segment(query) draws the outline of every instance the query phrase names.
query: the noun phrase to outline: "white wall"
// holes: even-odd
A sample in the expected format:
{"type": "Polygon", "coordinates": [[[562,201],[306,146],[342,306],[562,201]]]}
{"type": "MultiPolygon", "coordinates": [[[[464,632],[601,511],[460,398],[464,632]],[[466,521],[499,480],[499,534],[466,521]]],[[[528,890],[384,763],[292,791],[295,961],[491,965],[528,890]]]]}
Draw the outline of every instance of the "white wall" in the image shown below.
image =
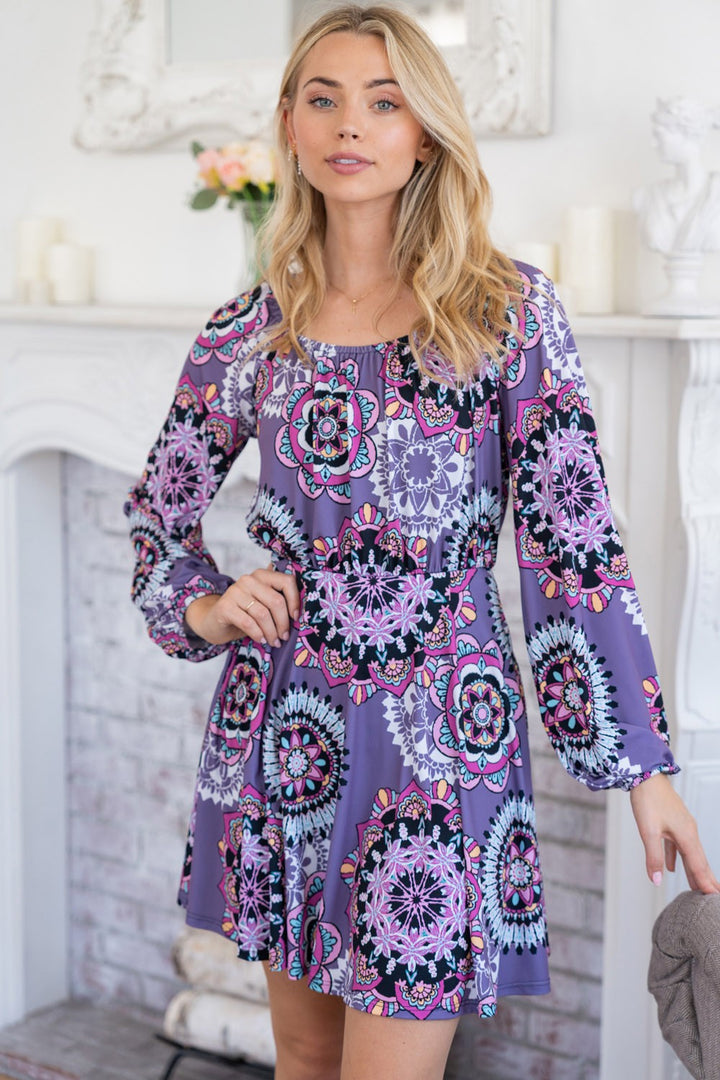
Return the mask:
{"type": "MultiPolygon", "coordinates": [[[[53,214],[68,220],[72,237],[97,248],[97,298],[103,301],[219,304],[235,291],[242,255],[238,222],[221,207],[199,214],[185,206],[195,178],[191,158],[180,153],[91,154],[77,150],[70,140],[80,109],[79,69],[94,16],[94,0],[23,0],[22,4],[5,4],[0,52],[0,143],[3,153],[2,198],[0,202],[0,299],[11,300],[14,292],[14,221],[25,214],[53,214]]],[[[559,233],[565,205],[597,201],[629,212],[631,189],[664,175],[650,143],[649,115],[658,94],[688,93],[720,106],[720,86],[717,76],[717,44],[720,39],[720,4],[715,0],[685,0],[681,10],[675,0],[607,0],[602,6],[588,0],[555,0],[555,81],[553,134],[540,139],[487,141],[480,151],[495,191],[495,236],[502,244],[518,239],[554,240],[559,233]]],[[[631,220],[620,230],[630,251],[621,268],[621,307],[629,310],[636,301],[631,285],[642,275],[642,295],[656,292],[662,280],[658,257],[637,251],[631,220]]],[[[708,144],[708,163],[720,167],[720,136],[708,144]]],[[[720,258],[712,257],[711,284],[720,295],[720,258]]]]}

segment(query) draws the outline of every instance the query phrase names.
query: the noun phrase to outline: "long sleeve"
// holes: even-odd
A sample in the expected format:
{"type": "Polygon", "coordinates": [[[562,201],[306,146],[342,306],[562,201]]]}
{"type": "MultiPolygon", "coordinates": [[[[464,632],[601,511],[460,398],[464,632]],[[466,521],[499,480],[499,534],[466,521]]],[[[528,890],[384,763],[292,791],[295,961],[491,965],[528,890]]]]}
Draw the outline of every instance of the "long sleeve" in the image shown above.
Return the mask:
{"type": "Polygon", "coordinates": [[[168,654],[199,662],[225,650],[227,646],[214,646],[197,637],[188,629],[184,616],[190,602],[203,595],[223,593],[233,580],[219,571],[203,540],[201,519],[246,441],[256,433],[255,396],[264,354],[257,348],[258,334],[269,320],[265,291],[260,287],[215,311],[191,347],[180,376],[170,410],[138,483],[131,489],[125,506],[136,556],[132,588],[133,600],[143,613],[152,639],[168,654]]]}
{"type": "Polygon", "coordinates": [[[524,342],[507,366],[501,384],[501,403],[527,644],[543,725],[566,770],[591,788],[619,787],[629,789],[656,772],[678,772],[671,753],[657,672],[627,559],[613,518],[595,428],[576,345],[552,283],[539,272],[525,266],[526,298],[519,322],[524,342]]]}

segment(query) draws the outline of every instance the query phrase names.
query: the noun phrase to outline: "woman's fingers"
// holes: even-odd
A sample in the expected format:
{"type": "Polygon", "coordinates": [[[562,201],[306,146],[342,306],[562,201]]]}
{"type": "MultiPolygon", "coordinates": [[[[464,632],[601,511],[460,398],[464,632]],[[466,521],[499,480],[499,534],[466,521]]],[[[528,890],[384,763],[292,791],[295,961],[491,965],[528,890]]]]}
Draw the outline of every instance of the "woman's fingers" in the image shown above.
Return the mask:
{"type": "Polygon", "coordinates": [[[300,594],[294,574],[290,573],[280,573],[278,582],[274,587],[279,586],[285,598],[288,612],[293,620],[299,619],[300,613],[300,594]]]}
{"type": "MultiPolygon", "coordinates": [[[[254,640],[263,643],[268,640],[267,636],[268,630],[266,612],[262,604],[238,582],[230,586],[223,598],[222,615],[245,636],[250,637],[254,640]]],[[[276,636],[274,630],[272,636],[273,641],[276,636]]]]}
{"type": "Polygon", "coordinates": [[[676,868],[677,847],[673,841],[669,839],[665,839],[664,844],[665,860],[665,864],[669,872],[674,872],[676,868]]]}
{"type": "Polygon", "coordinates": [[[720,892],[720,885],[713,874],[699,838],[697,824],[680,797],[674,790],[667,776],[658,774],[644,781],[631,791],[631,803],[645,851],[647,872],[651,880],[660,885],[665,864],[670,871],[675,869],[677,852],[680,853],[690,888],[706,893],[720,892]]]}
{"type": "Polygon", "coordinates": [[[187,608],[186,619],[191,629],[206,640],[216,644],[226,643],[239,637],[249,637],[255,641],[278,646],[289,637],[291,621],[300,617],[300,595],[294,575],[269,569],[259,569],[251,573],[240,577],[221,595],[200,597],[187,608]]]}
{"type": "Polygon", "coordinates": [[[706,894],[720,892],[720,884],[715,877],[695,831],[695,837],[685,845],[678,843],[678,849],[681,855],[686,875],[691,888],[706,894]]]}
{"type": "Polygon", "coordinates": [[[274,644],[279,638],[288,639],[291,620],[298,618],[300,605],[297,584],[293,575],[276,571],[261,570],[254,573],[253,597],[267,610],[267,617],[263,625],[267,627],[268,639],[274,644]],[[269,637],[274,628],[275,638],[269,637]]]}
{"type": "Polygon", "coordinates": [[[256,641],[268,641],[272,646],[277,646],[289,637],[291,619],[299,617],[300,599],[296,581],[293,575],[271,570],[257,570],[251,574],[242,576],[230,587],[228,600],[235,605],[234,619],[237,626],[256,641]]]}
{"type": "Polygon", "coordinates": [[[659,885],[662,879],[662,875],[665,865],[663,846],[663,841],[660,833],[647,833],[641,830],[641,837],[645,850],[647,875],[654,884],[659,885]]]}
{"type": "MultiPolygon", "coordinates": [[[[696,823],[693,817],[688,814],[685,819],[672,833],[667,839],[666,843],[671,843],[673,851],[680,853],[688,882],[691,888],[705,893],[720,892],[720,885],[714,876],[700,840],[696,823]]],[[[673,854],[673,867],[675,862],[673,854]]]]}

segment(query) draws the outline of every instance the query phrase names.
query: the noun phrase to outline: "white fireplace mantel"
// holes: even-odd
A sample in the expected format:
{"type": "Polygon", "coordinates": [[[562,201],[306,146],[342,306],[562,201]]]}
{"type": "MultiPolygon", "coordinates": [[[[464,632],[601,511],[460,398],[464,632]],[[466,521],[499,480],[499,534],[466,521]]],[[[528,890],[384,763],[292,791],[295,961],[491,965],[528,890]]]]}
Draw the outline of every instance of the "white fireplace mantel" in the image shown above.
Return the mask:
{"type": "MultiPolygon", "coordinates": [[[[62,529],[59,475],[59,453],[70,452],[136,476],[165,413],[181,360],[209,313],[203,310],[142,307],[34,308],[0,304],[0,592],[4,606],[0,632],[0,870],[0,1027],[67,995],[66,810],[64,736],[62,529]]],[[[574,319],[596,411],[614,504],[636,571],[641,563],[640,587],[675,728],[675,750],[683,765],[679,788],[698,819],[711,860],[720,868],[720,840],[713,829],[720,799],[720,701],[713,683],[720,650],[720,446],[716,433],[720,404],[720,320],[645,319],[634,315],[574,319]]],[[[602,1077],[679,1077],[662,1048],[651,1000],[644,989],[651,919],[681,884],[657,892],[647,885],[626,795],[611,792],[607,836],[602,1077]]],[[[256,462],[246,454],[238,462],[241,474],[252,475],[256,462]]]]}

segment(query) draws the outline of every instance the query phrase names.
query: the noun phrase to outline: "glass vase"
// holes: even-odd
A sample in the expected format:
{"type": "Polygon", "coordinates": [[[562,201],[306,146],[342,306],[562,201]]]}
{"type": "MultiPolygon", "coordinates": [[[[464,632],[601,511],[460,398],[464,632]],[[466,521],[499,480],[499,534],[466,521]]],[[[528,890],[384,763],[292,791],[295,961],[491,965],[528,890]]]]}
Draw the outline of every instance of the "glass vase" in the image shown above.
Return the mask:
{"type": "Polygon", "coordinates": [[[241,225],[242,229],[245,261],[241,284],[242,291],[255,285],[262,279],[264,271],[258,260],[257,243],[257,233],[265,218],[272,204],[271,199],[241,201],[239,204],[241,225]]]}

